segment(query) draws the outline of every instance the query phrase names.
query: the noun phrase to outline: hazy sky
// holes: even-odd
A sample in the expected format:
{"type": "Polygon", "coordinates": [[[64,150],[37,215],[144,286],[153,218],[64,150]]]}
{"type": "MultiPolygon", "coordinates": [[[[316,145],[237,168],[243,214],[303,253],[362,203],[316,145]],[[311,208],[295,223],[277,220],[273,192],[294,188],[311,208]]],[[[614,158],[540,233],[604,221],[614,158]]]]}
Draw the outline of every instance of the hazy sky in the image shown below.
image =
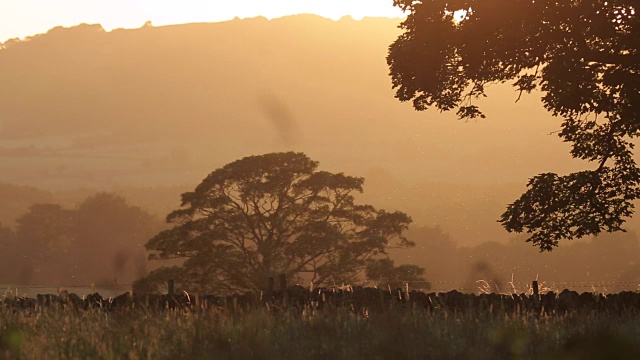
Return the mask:
{"type": "Polygon", "coordinates": [[[225,0],[108,0],[2,0],[0,4],[0,42],[17,37],[21,38],[45,32],[55,26],[72,26],[82,23],[101,23],[105,29],[139,27],[149,20],[155,25],[161,25],[192,22],[207,22],[228,20],[237,16],[241,18],[260,16],[270,18],[302,13],[313,13],[327,17],[337,19],[345,15],[350,15],[357,19],[366,16],[386,16],[393,17],[402,16],[401,12],[392,6],[393,0],[245,0],[241,1],[225,0]]]}

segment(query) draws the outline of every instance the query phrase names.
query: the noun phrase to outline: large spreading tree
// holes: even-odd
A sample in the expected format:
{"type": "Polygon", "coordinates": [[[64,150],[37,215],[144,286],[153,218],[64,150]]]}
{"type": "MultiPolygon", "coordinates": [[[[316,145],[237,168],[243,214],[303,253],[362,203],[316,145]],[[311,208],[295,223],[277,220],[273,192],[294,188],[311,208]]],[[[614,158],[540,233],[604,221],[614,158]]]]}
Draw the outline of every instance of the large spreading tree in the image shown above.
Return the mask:
{"type": "Polygon", "coordinates": [[[403,32],[389,48],[388,63],[397,98],[402,101],[412,101],[416,110],[424,110],[432,107],[442,111],[456,110],[461,119],[485,118],[473,100],[484,97],[488,84],[511,83],[519,94],[541,91],[543,105],[552,115],[562,119],[558,134],[563,141],[570,143],[572,156],[591,163],[586,170],[564,175],[545,173],[530,178],[526,192],[506,209],[499,222],[509,231],[529,233],[528,240],[542,250],[552,250],[560,240],[622,230],[623,223],[633,212],[633,202],[640,197],[640,172],[633,158],[633,141],[640,133],[640,22],[638,15],[640,4],[637,0],[467,0],[394,0],[394,4],[409,13],[402,25],[403,32]]]}
{"type": "MultiPolygon", "coordinates": [[[[181,263],[175,266],[159,268],[137,284],[143,290],[154,290],[169,278],[187,290],[213,293],[264,290],[268,278],[284,274],[291,280],[306,272],[315,283],[348,283],[365,270],[385,261],[385,249],[396,246],[405,247],[414,245],[401,235],[411,222],[410,217],[401,212],[389,212],[356,203],[353,195],[363,191],[363,178],[317,170],[318,164],[302,153],[287,152],[246,157],[226,165],[212,172],[193,191],[182,194],[182,207],[168,215],[167,220],[173,227],[158,234],[146,244],[152,259],[173,259],[181,263]]],[[[410,270],[416,272],[415,267],[395,271],[410,270]]]]}

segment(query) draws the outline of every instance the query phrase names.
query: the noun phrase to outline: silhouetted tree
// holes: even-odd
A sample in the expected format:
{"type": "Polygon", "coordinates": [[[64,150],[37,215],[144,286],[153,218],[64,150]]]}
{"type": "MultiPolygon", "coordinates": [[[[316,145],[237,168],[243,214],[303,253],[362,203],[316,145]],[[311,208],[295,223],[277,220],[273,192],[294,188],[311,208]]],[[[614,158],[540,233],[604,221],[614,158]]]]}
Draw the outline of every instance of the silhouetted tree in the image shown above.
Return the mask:
{"type": "Polygon", "coordinates": [[[455,109],[461,119],[485,118],[472,100],[486,96],[485,89],[489,84],[510,82],[521,95],[537,89],[543,93],[542,101],[546,109],[563,120],[558,134],[563,141],[571,143],[571,156],[594,163],[592,169],[564,175],[544,173],[530,179],[527,191],[502,214],[500,221],[507,231],[530,233],[528,240],[543,251],[554,249],[560,239],[571,239],[593,234],[623,230],[621,226],[633,212],[633,201],[640,197],[640,172],[632,156],[632,139],[640,135],[640,26],[638,2],[630,0],[578,0],[574,1],[526,0],[497,1],[493,0],[454,0],[445,2],[433,0],[395,0],[393,4],[411,12],[401,26],[404,32],[389,48],[388,62],[397,99],[413,102],[415,109],[424,110],[432,106],[444,112],[455,109]]]}
{"type": "Polygon", "coordinates": [[[175,226],[160,233],[149,241],[146,246],[152,259],[184,259],[182,266],[157,269],[139,284],[149,290],[149,282],[157,285],[169,278],[173,278],[187,288],[201,291],[214,292],[263,289],[268,277],[283,273],[292,279],[302,272],[312,273],[314,283],[351,281],[355,275],[363,270],[368,260],[384,256],[386,248],[393,246],[407,247],[414,245],[401,235],[412,220],[403,212],[386,212],[367,205],[355,204],[353,193],[361,192],[364,179],[317,170],[318,163],[301,153],[288,152],[246,157],[226,165],[212,172],[193,191],[182,194],[182,208],[169,214],[166,220],[175,226]]]}

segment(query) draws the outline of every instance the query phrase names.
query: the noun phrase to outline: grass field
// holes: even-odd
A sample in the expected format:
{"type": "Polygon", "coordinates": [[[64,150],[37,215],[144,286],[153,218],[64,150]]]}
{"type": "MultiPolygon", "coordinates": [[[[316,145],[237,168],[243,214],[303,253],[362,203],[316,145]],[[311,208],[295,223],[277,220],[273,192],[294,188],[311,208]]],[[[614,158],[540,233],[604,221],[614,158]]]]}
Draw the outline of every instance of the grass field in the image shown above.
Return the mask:
{"type": "Polygon", "coordinates": [[[17,359],[368,359],[640,359],[640,313],[615,314],[591,313],[558,317],[543,317],[532,314],[481,313],[471,311],[456,314],[446,311],[429,312],[419,309],[401,310],[365,316],[343,309],[325,309],[322,313],[310,311],[286,311],[275,313],[261,309],[233,312],[222,310],[179,310],[152,312],[139,309],[110,313],[101,310],[77,311],[54,307],[20,311],[3,307],[0,316],[0,358],[17,359]]]}

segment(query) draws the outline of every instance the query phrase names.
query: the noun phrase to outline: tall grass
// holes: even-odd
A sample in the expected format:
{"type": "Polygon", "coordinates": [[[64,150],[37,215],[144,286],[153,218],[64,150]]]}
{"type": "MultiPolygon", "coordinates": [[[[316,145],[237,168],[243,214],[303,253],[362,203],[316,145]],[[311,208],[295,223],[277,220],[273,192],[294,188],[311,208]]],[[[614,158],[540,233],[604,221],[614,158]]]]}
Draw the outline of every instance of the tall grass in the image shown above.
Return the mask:
{"type": "Polygon", "coordinates": [[[594,313],[561,317],[543,317],[532,314],[480,313],[475,312],[453,313],[445,311],[428,312],[420,309],[401,310],[367,316],[353,313],[343,308],[322,311],[283,311],[275,313],[260,309],[248,311],[202,310],[154,312],[141,310],[106,313],[100,310],[76,311],[51,307],[26,312],[3,308],[0,314],[0,358],[33,359],[368,359],[640,359],[640,313],[612,314],[594,313]]]}

